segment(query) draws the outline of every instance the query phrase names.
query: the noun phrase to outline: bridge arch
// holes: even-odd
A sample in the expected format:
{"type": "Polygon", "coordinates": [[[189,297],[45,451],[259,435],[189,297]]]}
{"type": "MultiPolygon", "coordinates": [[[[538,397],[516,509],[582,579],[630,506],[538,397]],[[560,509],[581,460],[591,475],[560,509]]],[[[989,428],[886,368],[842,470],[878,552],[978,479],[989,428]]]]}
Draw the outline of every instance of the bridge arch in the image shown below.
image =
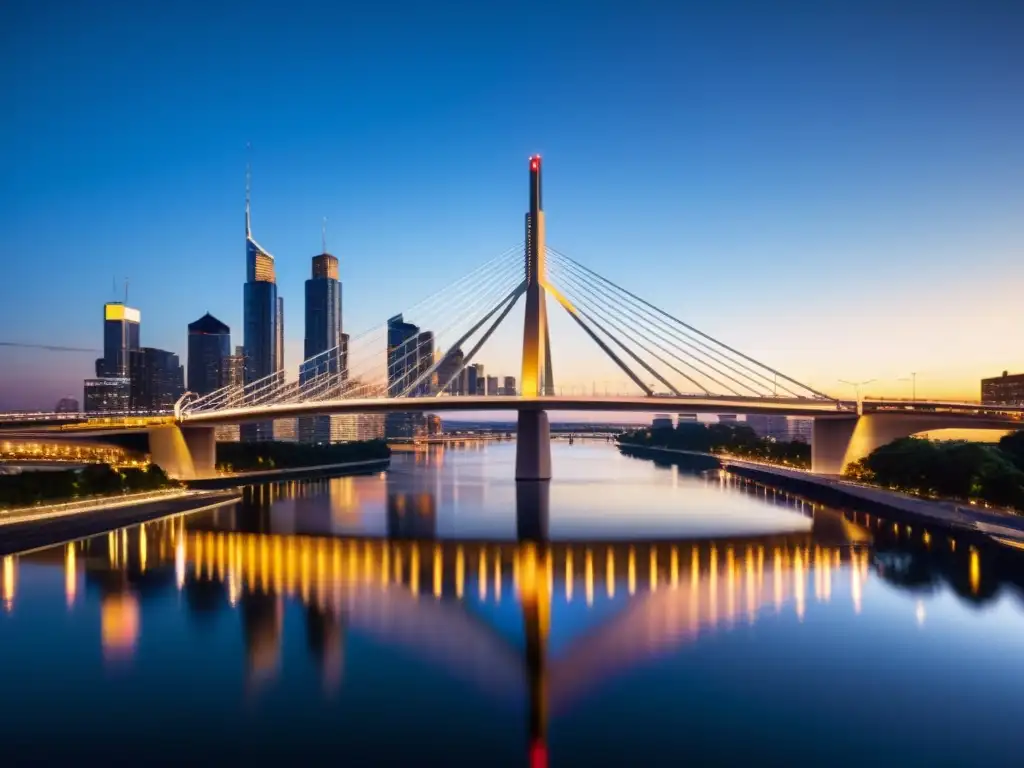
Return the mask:
{"type": "Polygon", "coordinates": [[[914,413],[882,412],[842,417],[815,417],[813,425],[812,452],[812,471],[817,474],[838,475],[850,464],[868,456],[872,451],[897,439],[944,429],[985,429],[1005,432],[1013,426],[1005,420],[996,419],[988,420],[975,419],[968,421],[961,415],[953,413],[914,413]]]}

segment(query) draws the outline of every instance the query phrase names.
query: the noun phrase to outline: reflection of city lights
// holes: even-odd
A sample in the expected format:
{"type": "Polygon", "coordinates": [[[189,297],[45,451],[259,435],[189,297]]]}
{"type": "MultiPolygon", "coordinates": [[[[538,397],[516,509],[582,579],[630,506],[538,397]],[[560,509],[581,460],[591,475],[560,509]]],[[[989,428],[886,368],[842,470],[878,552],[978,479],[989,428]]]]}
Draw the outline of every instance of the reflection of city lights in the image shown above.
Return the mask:
{"type": "Polygon", "coordinates": [[[15,569],[14,556],[4,556],[2,563],[2,584],[0,584],[0,598],[2,598],[5,610],[9,611],[13,608],[13,604],[16,588],[16,574],[15,569]]]}
{"type": "Polygon", "coordinates": [[[573,569],[573,554],[571,549],[566,552],[565,559],[565,579],[566,601],[571,602],[573,594],[573,582],[574,578],[573,569]]]}
{"type": "Polygon", "coordinates": [[[614,554],[613,550],[610,546],[607,551],[606,560],[606,593],[609,598],[614,598],[615,592],[615,573],[614,554]]]}
{"type": "Polygon", "coordinates": [[[109,658],[118,658],[128,656],[133,652],[139,631],[139,608],[137,600],[131,592],[105,596],[101,604],[101,641],[104,654],[109,658]]]}
{"type": "Polygon", "coordinates": [[[185,568],[186,558],[185,543],[184,536],[178,539],[175,548],[175,570],[177,587],[180,591],[183,587],[185,582],[185,568]]]}
{"type": "Polygon", "coordinates": [[[435,545],[433,559],[433,593],[436,599],[440,599],[442,592],[442,554],[440,545],[435,545]]]}
{"type": "Polygon", "coordinates": [[[635,594],[636,584],[636,560],[635,549],[630,545],[628,552],[627,575],[628,591],[631,596],[635,594]]]}
{"type": "Polygon", "coordinates": [[[969,570],[969,575],[971,594],[977,594],[980,587],[980,562],[977,551],[972,547],[970,551],[969,570]]]}
{"type": "Polygon", "coordinates": [[[782,602],[783,590],[782,561],[782,555],[779,548],[775,548],[773,556],[773,600],[776,614],[780,611],[782,602]]]}
{"type": "Polygon", "coordinates": [[[585,555],[585,580],[586,602],[588,607],[593,606],[594,594],[594,575],[593,554],[591,549],[587,548],[585,555]]]}
{"type": "Polygon", "coordinates": [[[75,545],[72,543],[65,546],[65,592],[67,605],[69,608],[74,605],[77,589],[77,570],[75,545]]]}
{"type": "Polygon", "coordinates": [[[145,531],[145,524],[140,524],[138,530],[139,546],[139,556],[140,570],[145,573],[147,562],[147,543],[145,531]]]}
{"type": "Polygon", "coordinates": [[[460,600],[463,596],[465,569],[465,559],[463,546],[457,546],[456,557],[456,595],[460,600]]]}
{"type": "Polygon", "coordinates": [[[795,553],[793,560],[794,582],[794,594],[796,606],[796,612],[799,619],[803,619],[805,612],[806,589],[803,558],[801,552],[798,547],[795,553]]]}

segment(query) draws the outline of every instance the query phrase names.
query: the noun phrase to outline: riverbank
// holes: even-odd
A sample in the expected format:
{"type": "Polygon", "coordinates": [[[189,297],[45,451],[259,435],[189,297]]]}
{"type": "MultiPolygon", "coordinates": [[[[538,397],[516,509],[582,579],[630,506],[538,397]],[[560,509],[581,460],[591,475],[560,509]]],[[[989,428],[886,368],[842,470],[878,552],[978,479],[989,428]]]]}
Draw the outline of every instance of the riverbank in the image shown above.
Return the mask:
{"type": "Polygon", "coordinates": [[[743,477],[801,495],[816,502],[839,508],[855,505],[859,509],[890,518],[897,522],[925,524],[962,531],[982,533],[998,539],[1024,540],[1024,518],[947,501],[932,501],[877,487],[859,484],[836,477],[815,475],[808,471],[689,451],[646,446],[620,445],[624,453],[650,457],[675,455],[704,464],[696,468],[711,468],[711,464],[743,477]]]}
{"type": "Polygon", "coordinates": [[[0,520],[0,556],[51,546],[102,533],[117,528],[141,523],[171,515],[196,512],[236,503],[242,495],[234,491],[203,492],[199,491],[178,491],[165,494],[157,498],[111,499],[109,504],[58,510],[47,513],[43,510],[30,514],[26,512],[0,520]]]}
{"type": "Polygon", "coordinates": [[[215,477],[187,481],[188,487],[198,489],[224,489],[262,483],[313,478],[371,474],[387,470],[390,465],[390,458],[383,458],[303,467],[299,467],[231,473],[219,475],[215,477]]]}

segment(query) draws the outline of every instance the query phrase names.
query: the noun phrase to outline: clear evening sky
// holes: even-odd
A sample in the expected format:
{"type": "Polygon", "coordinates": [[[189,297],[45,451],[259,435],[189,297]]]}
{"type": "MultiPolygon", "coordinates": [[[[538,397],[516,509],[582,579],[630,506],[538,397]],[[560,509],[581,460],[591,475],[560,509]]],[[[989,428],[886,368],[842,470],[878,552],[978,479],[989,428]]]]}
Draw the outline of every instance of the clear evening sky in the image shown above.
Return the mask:
{"type": "MultiPolygon", "coordinates": [[[[827,392],[851,395],[837,380],[877,379],[868,394],[909,395],[909,372],[918,371],[918,395],[977,397],[979,377],[1024,369],[1019,342],[1024,256],[1024,8],[1019,2],[681,3],[664,0],[620,2],[180,2],[9,0],[0,6],[0,341],[101,348],[101,305],[128,276],[131,304],[142,309],[142,344],[185,353],[186,325],[208,310],[232,326],[233,343],[241,344],[245,146],[252,142],[254,235],[277,259],[290,369],[301,359],[303,285],[328,217],[328,248],[341,258],[346,329],[356,334],[432,293],[523,238],[528,154],[543,154],[549,244],[731,345],[827,392]]],[[[51,407],[63,394],[78,396],[97,355],[0,349],[0,408],[51,407]]],[[[623,378],[561,317],[551,325],[558,383],[588,385],[623,378]]],[[[518,374],[517,329],[509,329],[481,358],[490,372],[518,374]]]]}

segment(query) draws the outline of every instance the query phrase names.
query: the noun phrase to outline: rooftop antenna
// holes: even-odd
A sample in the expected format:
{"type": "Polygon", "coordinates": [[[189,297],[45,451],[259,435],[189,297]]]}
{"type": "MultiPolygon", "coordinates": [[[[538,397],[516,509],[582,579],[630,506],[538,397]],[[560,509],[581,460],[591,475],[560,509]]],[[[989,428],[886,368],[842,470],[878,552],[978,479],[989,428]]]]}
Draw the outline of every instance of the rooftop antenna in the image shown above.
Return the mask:
{"type": "Polygon", "coordinates": [[[112,298],[116,299],[118,291],[117,292],[116,276],[112,276],[112,298]]]}
{"type": "Polygon", "coordinates": [[[247,239],[251,236],[250,213],[251,181],[251,143],[247,141],[246,150],[246,175],[245,198],[245,211],[246,233],[247,239]]]}
{"type": "Polygon", "coordinates": [[[322,226],[322,253],[327,254],[326,239],[326,231],[327,217],[323,217],[322,226]]]}

